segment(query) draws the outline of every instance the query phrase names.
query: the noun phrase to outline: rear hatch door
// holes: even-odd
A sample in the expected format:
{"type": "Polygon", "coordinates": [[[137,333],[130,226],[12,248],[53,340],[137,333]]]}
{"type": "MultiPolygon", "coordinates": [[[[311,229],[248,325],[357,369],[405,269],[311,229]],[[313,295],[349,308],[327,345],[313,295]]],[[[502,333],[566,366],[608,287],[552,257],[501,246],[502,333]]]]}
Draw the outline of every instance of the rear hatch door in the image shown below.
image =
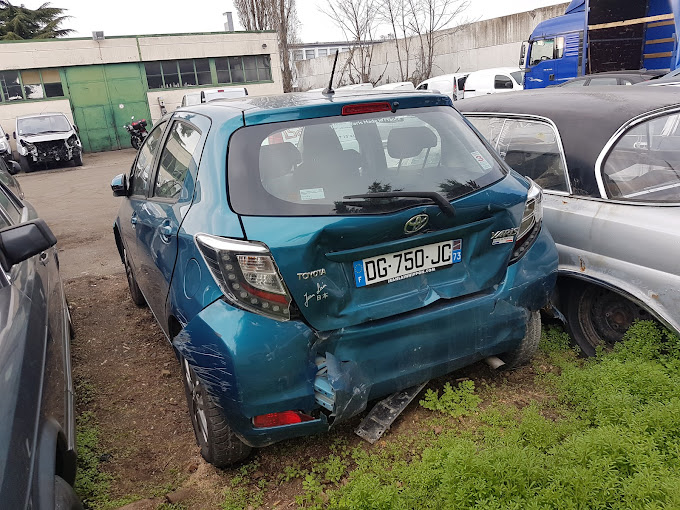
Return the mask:
{"type": "Polygon", "coordinates": [[[492,233],[518,227],[526,199],[527,185],[506,171],[455,110],[449,107],[425,107],[383,112],[330,117],[272,123],[263,122],[265,116],[245,117],[247,126],[232,136],[229,151],[229,190],[231,207],[240,215],[247,238],[267,244],[302,317],[317,330],[328,331],[414,311],[437,301],[491,291],[504,279],[515,237],[506,236],[506,242],[493,244],[492,233]],[[453,208],[437,204],[428,197],[400,196],[404,193],[434,192],[440,193],[453,208]],[[345,197],[388,192],[395,196],[345,197]]]}

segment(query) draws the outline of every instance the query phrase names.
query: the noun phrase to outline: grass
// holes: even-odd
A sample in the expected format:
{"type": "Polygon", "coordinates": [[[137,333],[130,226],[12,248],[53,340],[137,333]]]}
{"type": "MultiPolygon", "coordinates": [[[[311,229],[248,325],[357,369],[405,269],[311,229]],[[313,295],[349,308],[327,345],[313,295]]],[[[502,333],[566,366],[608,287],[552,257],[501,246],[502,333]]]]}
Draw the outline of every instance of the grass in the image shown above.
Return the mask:
{"type": "Polygon", "coordinates": [[[530,403],[522,409],[494,404],[480,411],[471,395],[472,386],[445,387],[442,396],[428,394],[422,404],[438,413],[456,416],[470,413],[473,427],[448,429],[415,455],[407,451],[392,450],[389,454],[368,451],[354,452],[355,467],[349,475],[347,484],[327,491],[322,499],[317,487],[309,483],[299,503],[309,508],[366,509],[395,509],[418,508],[445,509],[581,509],[641,508],[652,509],[680,508],[680,340],[649,322],[640,322],[632,327],[614,351],[590,360],[579,359],[559,330],[546,329],[541,346],[542,354],[535,366],[539,382],[555,393],[555,399],[530,403]]]}

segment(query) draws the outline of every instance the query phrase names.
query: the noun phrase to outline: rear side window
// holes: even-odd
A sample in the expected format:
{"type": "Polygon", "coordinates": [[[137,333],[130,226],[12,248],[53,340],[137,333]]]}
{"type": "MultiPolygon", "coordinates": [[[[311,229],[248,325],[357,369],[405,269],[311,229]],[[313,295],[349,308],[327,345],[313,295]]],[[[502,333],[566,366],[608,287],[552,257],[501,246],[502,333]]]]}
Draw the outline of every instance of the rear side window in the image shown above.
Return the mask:
{"type": "Polygon", "coordinates": [[[614,77],[602,77],[600,78],[591,78],[588,86],[613,86],[618,85],[618,80],[614,77]]]}
{"type": "Polygon", "coordinates": [[[626,132],[616,143],[604,162],[602,173],[604,183],[608,196],[615,199],[631,201],[680,203],[680,113],[673,113],[656,117],[635,126],[626,132]]]}
{"type": "Polygon", "coordinates": [[[513,89],[513,82],[511,78],[507,76],[503,75],[496,75],[494,82],[494,89],[513,89]]]}
{"type": "Polygon", "coordinates": [[[161,155],[159,167],[154,188],[154,197],[176,200],[179,198],[187,172],[192,164],[196,165],[195,158],[195,152],[201,137],[201,133],[196,127],[181,121],[174,121],[161,155]]]}
{"type": "Polygon", "coordinates": [[[149,185],[149,181],[151,177],[152,167],[154,156],[162,135],[164,123],[155,126],[157,127],[149,134],[141,147],[131,175],[131,195],[146,195],[149,185]]]}
{"type": "Polygon", "coordinates": [[[395,113],[384,113],[325,118],[248,127],[235,132],[230,141],[228,165],[230,202],[237,213],[259,215],[299,215],[374,214],[394,211],[430,201],[412,197],[347,199],[348,196],[380,192],[418,191],[437,192],[451,200],[497,181],[505,175],[502,167],[454,109],[436,107],[405,110],[395,113]]]}
{"type": "Polygon", "coordinates": [[[494,147],[509,166],[519,173],[530,178],[543,188],[548,190],[569,192],[567,173],[555,130],[550,124],[540,121],[471,116],[469,119],[494,147]]]}
{"type": "MultiPolygon", "coordinates": [[[[3,189],[0,189],[0,205],[8,218],[12,224],[17,224],[21,222],[21,212],[11,198],[7,195],[3,189]]],[[[0,225],[0,229],[8,226],[7,222],[3,220],[0,225]]]]}

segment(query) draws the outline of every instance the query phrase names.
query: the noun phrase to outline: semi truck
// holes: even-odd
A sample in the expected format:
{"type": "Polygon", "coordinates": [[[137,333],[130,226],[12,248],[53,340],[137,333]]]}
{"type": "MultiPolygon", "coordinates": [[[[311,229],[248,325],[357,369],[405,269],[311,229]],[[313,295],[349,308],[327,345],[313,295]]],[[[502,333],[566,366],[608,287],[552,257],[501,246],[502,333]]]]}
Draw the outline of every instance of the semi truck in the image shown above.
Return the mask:
{"type": "Polygon", "coordinates": [[[547,20],[537,25],[529,40],[523,43],[520,56],[520,67],[525,70],[524,89],[542,88],[560,84],[573,78],[587,74],[625,70],[658,70],[660,74],[680,67],[677,36],[680,22],[680,0],[571,0],[564,15],[547,20]]]}

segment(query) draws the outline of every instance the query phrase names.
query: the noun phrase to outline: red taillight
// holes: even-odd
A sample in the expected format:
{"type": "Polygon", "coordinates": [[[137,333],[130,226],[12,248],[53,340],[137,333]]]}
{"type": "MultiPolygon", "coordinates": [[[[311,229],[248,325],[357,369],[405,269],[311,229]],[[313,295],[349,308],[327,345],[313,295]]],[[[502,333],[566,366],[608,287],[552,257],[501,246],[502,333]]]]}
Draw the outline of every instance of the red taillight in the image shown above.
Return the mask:
{"type": "Polygon", "coordinates": [[[371,103],[366,103],[347,105],[343,106],[342,111],[342,115],[350,115],[370,113],[388,111],[392,111],[392,106],[387,102],[375,102],[371,103]]]}
{"type": "Polygon", "coordinates": [[[272,413],[256,416],[253,419],[253,424],[255,428],[267,428],[299,423],[313,420],[315,418],[312,417],[297,411],[286,411],[282,412],[272,413]]]}

